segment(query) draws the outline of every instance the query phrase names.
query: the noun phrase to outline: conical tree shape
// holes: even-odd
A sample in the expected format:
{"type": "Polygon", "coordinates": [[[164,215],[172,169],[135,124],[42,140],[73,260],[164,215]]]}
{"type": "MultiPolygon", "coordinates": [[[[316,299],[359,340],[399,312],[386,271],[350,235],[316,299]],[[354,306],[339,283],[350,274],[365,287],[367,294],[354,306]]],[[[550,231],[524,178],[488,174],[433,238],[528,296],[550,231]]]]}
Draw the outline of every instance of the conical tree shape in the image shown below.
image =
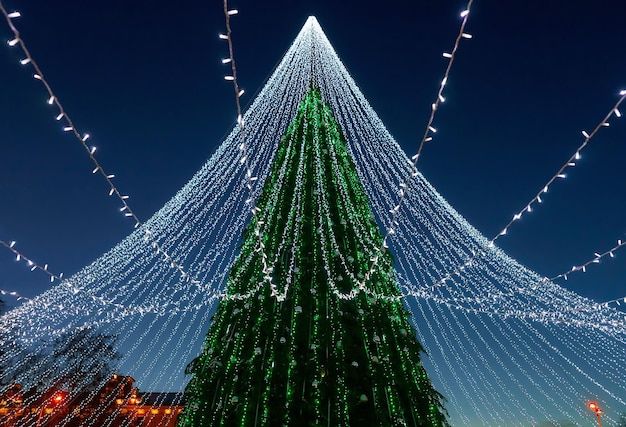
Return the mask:
{"type": "Polygon", "coordinates": [[[399,295],[390,254],[382,255],[367,285],[371,292],[359,292],[352,298],[346,298],[368,272],[371,254],[382,244],[382,237],[372,215],[368,200],[346,148],[345,139],[328,106],[324,104],[319,89],[311,87],[282,140],[257,205],[260,209],[263,251],[259,251],[259,238],[255,235],[256,223],[248,225],[240,255],[230,271],[227,287],[228,297],[220,303],[200,356],[189,365],[188,370],[193,376],[186,389],[186,406],[179,418],[179,426],[435,426],[446,425],[441,396],[435,391],[420,361],[421,347],[407,319],[408,315],[399,299],[373,297],[373,293],[390,297],[399,295]],[[273,296],[267,276],[283,299],[273,296]],[[271,270],[263,270],[263,253],[271,270]]]}

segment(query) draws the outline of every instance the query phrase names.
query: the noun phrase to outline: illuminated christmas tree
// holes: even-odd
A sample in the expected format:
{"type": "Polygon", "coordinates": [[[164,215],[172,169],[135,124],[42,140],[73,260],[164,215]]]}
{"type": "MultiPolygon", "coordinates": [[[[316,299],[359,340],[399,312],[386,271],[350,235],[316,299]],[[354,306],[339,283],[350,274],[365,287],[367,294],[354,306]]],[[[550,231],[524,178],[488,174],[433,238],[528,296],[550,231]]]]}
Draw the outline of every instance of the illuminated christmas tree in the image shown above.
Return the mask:
{"type": "Polygon", "coordinates": [[[370,275],[371,258],[384,243],[340,128],[317,88],[311,87],[278,147],[271,171],[257,203],[260,210],[246,230],[240,254],[231,269],[227,285],[227,295],[217,309],[202,352],[187,368],[192,377],[186,389],[186,406],[178,421],[180,426],[446,426],[442,396],[435,391],[420,361],[422,349],[408,320],[408,314],[400,300],[391,254],[381,254],[370,275]],[[261,229],[260,239],[254,232],[261,229]]]}

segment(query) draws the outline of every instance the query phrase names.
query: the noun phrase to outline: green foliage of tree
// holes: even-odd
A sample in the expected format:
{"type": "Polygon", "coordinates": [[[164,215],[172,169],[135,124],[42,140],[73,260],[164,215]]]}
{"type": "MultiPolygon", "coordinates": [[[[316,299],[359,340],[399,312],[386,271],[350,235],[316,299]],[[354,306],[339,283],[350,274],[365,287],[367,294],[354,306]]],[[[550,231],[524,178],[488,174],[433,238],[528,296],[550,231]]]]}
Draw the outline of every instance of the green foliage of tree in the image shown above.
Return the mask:
{"type": "MultiPolygon", "coordinates": [[[[375,297],[363,291],[353,298],[343,299],[337,295],[349,292],[368,274],[371,254],[382,245],[382,238],[369,206],[369,202],[347,149],[345,139],[329,108],[322,100],[319,89],[311,88],[280,143],[270,172],[257,203],[261,213],[246,229],[240,255],[231,269],[227,285],[228,298],[220,302],[201,354],[187,368],[192,377],[186,389],[186,406],[178,421],[181,426],[447,426],[442,396],[435,391],[420,361],[422,349],[408,320],[408,314],[399,299],[375,297]],[[288,287],[285,300],[281,302],[271,295],[267,273],[279,292],[288,287]],[[264,251],[258,251],[258,238],[255,234],[258,219],[262,221],[264,251]],[[274,263],[273,271],[263,273],[263,253],[274,263]]],[[[384,253],[366,284],[371,291],[389,297],[399,296],[391,255],[384,253]]]]}

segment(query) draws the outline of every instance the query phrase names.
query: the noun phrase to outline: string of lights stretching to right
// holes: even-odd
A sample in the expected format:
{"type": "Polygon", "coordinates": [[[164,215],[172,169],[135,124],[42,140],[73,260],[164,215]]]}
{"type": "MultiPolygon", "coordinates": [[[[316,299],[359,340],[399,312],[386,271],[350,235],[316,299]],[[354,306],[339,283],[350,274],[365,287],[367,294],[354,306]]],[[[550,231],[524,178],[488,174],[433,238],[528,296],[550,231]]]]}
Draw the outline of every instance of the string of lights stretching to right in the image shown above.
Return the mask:
{"type": "Polygon", "coordinates": [[[568,281],[568,276],[572,273],[578,271],[586,272],[587,267],[592,264],[599,263],[601,259],[607,256],[614,257],[614,252],[620,248],[626,246],[626,242],[619,239],[616,245],[610,249],[602,253],[594,253],[595,257],[592,259],[582,264],[574,266],[566,272],[545,280],[556,280],[562,278],[568,281]]]}
{"type": "MultiPolygon", "coordinates": [[[[182,265],[173,260],[171,255],[157,242],[152,233],[138,217],[132,209],[128,202],[129,196],[122,193],[113,182],[115,175],[107,172],[95,156],[96,147],[87,145],[87,141],[91,136],[87,133],[81,134],[55,94],[40,68],[28,49],[18,30],[13,23],[13,19],[20,18],[21,14],[16,11],[8,12],[0,0],[0,11],[4,16],[10,29],[15,37],[6,43],[11,47],[20,46],[26,57],[19,62],[22,66],[31,65],[35,71],[33,78],[40,81],[44,86],[49,96],[47,102],[50,106],[56,106],[59,112],[56,117],[57,121],[66,120],[62,131],[72,133],[87,152],[95,167],[92,171],[93,175],[99,172],[109,186],[108,196],[115,195],[123,205],[119,210],[126,218],[131,218],[135,221],[134,228],[144,227],[145,239],[152,241],[152,246],[158,254],[163,254],[163,261],[168,263],[173,268],[177,269],[184,278],[199,286],[201,285],[200,281],[193,277],[184,269],[182,265]]],[[[40,268],[49,274],[52,282],[56,279],[60,280],[62,276],[55,276],[47,272],[47,268],[40,268]]],[[[16,257],[21,255],[16,252],[16,257]]]]}
{"type": "MultiPolygon", "coordinates": [[[[542,195],[548,192],[549,188],[555,181],[566,178],[565,170],[576,165],[576,161],[581,158],[581,153],[591,140],[598,132],[602,127],[609,127],[609,120],[613,114],[618,118],[622,117],[619,107],[626,98],[626,90],[621,90],[619,99],[609,112],[590,133],[584,130],[581,132],[584,137],[584,141],[543,187],[506,225],[503,229],[484,246],[478,250],[473,251],[469,259],[442,277],[436,282],[426,287],[433,289],[438,286],[444,285],[453,276],[460,276],[467,267],[471,266],[473,261],[485,253],[487,249],[493,247],[496,241],[501,237],[506,235],[510,227],[516,222],[520,220],[524,214],[532,212],[534,205],[543,203],[542,195]]],[[[601,254],[596,253],[596,257],[592,260],[578,266],[575,266],[567,272],[554,276],[551,280],[562,278],[566,279],[569,274],[576,271],[586,271],[586,267],[590,264],[599,262],[599,260],[607,255],[613,257],[613,253],[618,249],[624,246],[621,240],[618,240],[618,244],[611,249],[601,254]]]]}
{"type": "Polygon", "coordinates": [[[398,224],[397,219],[402,203],[405,199],[407,190],[411,183],[418,175],[417,168],[417,164],[424,146],[428,142],[433,140],[432,134],[436,133],[437,131],[433,124],[435,116],[440,104],[445,101],[443,94],[444,89],[447,83],[452,65],[459,46],[462,39],[471,39],[472,35],[465,33],[465,28],[471,8],[473,0],[469,0],[465,9],[460,15],[462,19],[461,25],[452,50],[451,52],[444,52],[443,57],[449,59],[444,75],[439,87],[435,101],[431,106],[431,112],[423,135],[416,154],[411,157],[410,163],[411,171],[407,178],[399,184],[400,197],[395,206],[390,211],[391,217],[384,233],[382,247],[377,248],[377,253],[371,259],[371,264],[365,276],[363,281],[359,283],[359,290],[366,290],[365,285],[370,279],[379,261],[380,254],[388,248],[387,241],[390,235],[395,233],[394,228],[398,224]]]}
{"type": "Polygon", "coordinates": [[[626,296],[623,297],[619,298],[603,302],[601,305],[606,306],[608,307],[609,305],[614,304],[620,307],[623,302],[626,306],[626,296]]]}

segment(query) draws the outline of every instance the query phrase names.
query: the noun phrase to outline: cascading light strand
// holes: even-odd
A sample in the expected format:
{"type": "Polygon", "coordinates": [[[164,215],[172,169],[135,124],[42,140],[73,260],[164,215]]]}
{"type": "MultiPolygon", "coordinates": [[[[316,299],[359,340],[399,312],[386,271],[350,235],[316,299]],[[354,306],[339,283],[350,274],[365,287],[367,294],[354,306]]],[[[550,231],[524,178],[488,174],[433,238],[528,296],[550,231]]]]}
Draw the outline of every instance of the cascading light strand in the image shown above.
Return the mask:
{"type": "Polygon", "coordinates": [[[607,301],[602,302],[601,305],[607,307],[611,305],[620,306],[624,305],[625,307],[626,305],[626,296],[623,297],[607,301]]]}
{"type": "Polygon", "coordinates": [[[574,265],[572,268],[565,272],[545,280],[553,281],[562,278],[568,281],[568,276],[573,273],[579,271],[586,272],[587,267],[593,264],[599,263],[602,258],[608,257],[613,258],[615,252],[626,245],[626,241],[619,239],[616,245],[602,253],[594,252],[595,257],[583,263],[578,265],[574,265]]]}
{"type": "Polygon", "coordinates": [[[280,293],[275,283],[272,282],[271,268],[267,262],[268,258],[265,251],[261,229],[262,223],[259,219],[260,211],[256,205],[253,205],[253,184],[258,179],[253,173],[250,162],[246,138],[246,130],[244,116],[242,113],[240,98],[244,94],[244,90],[239,87],[237,76],[236,62],[234,56],[232,37],[232,31],[230,23],[231,17],[238,14],[238,10],[234,9],[229,9],[227,0],[223,0],[223,6],[226,28],[226,34],[220,34],[219,37],[227,42],[229,51],[229,57],[222,60],[222,64],[230,64],[231,71],[231,75],[225,76],[225,80],[232,82],[234,91],[237,114],[237,123],[239,128],[240,138],[240,150],[241,152],[240,163],[245,166],[247,183],[246,184],[250,196],[248,199],[252,206],[250,210],[255,227],[254,233],[257,237],[258,250],[260,251],[262,259],[264,277],[270,287],[272,292],[272,296],[280,299],[280,293]]]}
{"type": "MultiPolygon", "coordinates": [[[[24,255],[23,253],[17,250],[15,246],[16,242],[12,241],[8,243],[0,239],[0,246],[4,247],[13,253],[17,262],[23,262],[27,264],[31,271],[39,270],[43,272],[49,276],[51,284],[56,280],[60,282],[63,277],[63,272],[58,275],[52,272],[48,268],[48,264],[44,264],[43,266],[24,255]]],[[[18,296],[18,300],[23,299],[29,299],[14,292],[8,292],[9,295],[18,296]]]]}
{"type": "MultiPolygon", "coordinates": [[[[32,66],[35,72],[32,76],[44,85],[46,91],[49,97],[47,103],[52,106],[56,106],[58,110],[56,118],[57,121],[65,120],[65,124],[62,128],[63,132],[71,133],[77,139],[88,154],[90,159],[95,167],[91,173],[99,173],[106,181],[109,186],[109,196],[116,196],[122,204],[120,210],[126,218],[134,220],[134,228],[144,227],[146,236],[152,238],[153,234],[138,217],[131,207],[128,202],[129,197],[119,190],[112,180],[114,175],[107,172],[95,156],[95,147],[91,147],[86,144],[87,139],[91,136],[87,133],[82,134],[74,124],[71,118],[53,91],[49,83],[21,37],[20,33],[13,23],[11,19],[22,16],[17,12],[7,12],[1,0],[0,1],[0,12],[4,15],[17,43],[9,45],[14,46],[19,45],[27,57],[21,61],[22,65],[28,65],[32,66]]],[[[190,277],[189,273],[185,271],[182,265],[174,261],[170,261],[173,267],[177,269],[186,277],[190,277]]],[[[166,254],[166,258],[170,258],[164,248],[154,239],[155,248],[158,252],[166,254]]]]}
{"type": "MultiPolygon", "coordinates": [[[[444,102],[443,92],[447,83],[456,54],[462,39],[467,39],[465,29],[473,1],[469,0],[465,9],[461,14],[462,22],[451,53],[444,53],[443,56],[448,59],[448,63],[436,95],[435,101],[432,105],[431,112],[423,135],[416,153],[412,156],[410,161],[411,167],[411,172],[400,185],[402,190],[398,201],[394,208],[390,211],[391,217],[386,227],[386,231],[383,237],[383,245],[377,250],[377,254],[384,252],[388,246],[387,241],[393,229],[393,225],[397,222],[397,218],[406,195],[406,189],[417,175],[417,165],[422,151],[426,143],[432,140],[432,134],[436,134],[437,130],[433,125],[434,119],[440,103],[444,102]]],[[[368,281],[378,262],[379,256],[375,256],[370,267],[368,272],[365,276],[365,282],[368,281]]],[[[363,289],[365,283],[358,285],[363,289]]]]}
{"type": "MultiPolygon", "coordinates": [[[[599,122],[592,132],[582,131],[584,141],[542,188],[521,210],[517,212],[501,231],[488,241],[488,243],[479,250],[473,252],[467,260],[441,277],[437,282],[428,286],[429,287],[444,285],[447,280],[454,276],[460,276],[463,270],[470,265],[474,259],[481,256],[486,252],[488,248],[492,248],[497,240],[508,233],[508,231],[513,224],[521,220],[524,214],[532,212],[534,205],[543,203],[542,195],[547,193],[552,184],[557,180],[567,178],[566,170],[575,166],[577,160],[581,159],[581,153],[601,128],[608,127],[609,120],[614,113],[617,117],[618,108],[626,98],[626,91],[619,91],[620,98],[605,117],[599,122]]],[[[567,272],[554,277],[553,279],[563,278],[567,279],[567,275],[575,271],[581,270],[585,271],[587,266],[592,263],[597,263],[600,259],[594,259],[579,266],[575,266],[567,272]]],[[[610,255],[615,249],[617,249],[623,245],[618,244],[615,248],[606,252],[602,256],[610,255]]]]}

